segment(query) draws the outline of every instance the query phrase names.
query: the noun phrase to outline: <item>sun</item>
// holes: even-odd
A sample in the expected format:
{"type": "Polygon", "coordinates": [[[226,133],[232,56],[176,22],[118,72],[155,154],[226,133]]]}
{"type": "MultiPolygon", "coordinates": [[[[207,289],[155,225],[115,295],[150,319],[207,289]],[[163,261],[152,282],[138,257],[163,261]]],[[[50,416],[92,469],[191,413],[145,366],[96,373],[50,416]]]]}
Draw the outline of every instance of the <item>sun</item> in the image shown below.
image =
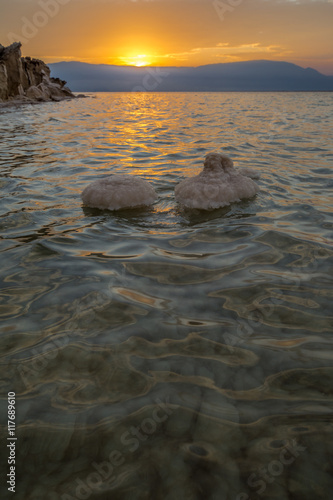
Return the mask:
{"type": "Polygon", "coordinates": [[[152,62],[150,56],[146,54],[137,54],[139,55],[130,56],[132,57],[123,58],[123,60],[126,65],[139,67],[148,66],[152,64],[152,62]]]}
{"type": "Polygon", "coordinates": [[[147,56],[144,54],[142,55],[137,55],[135,58],[135,66],[139,67],[144,66],[146,66],[150,64],[150,63],[147,56]]]}

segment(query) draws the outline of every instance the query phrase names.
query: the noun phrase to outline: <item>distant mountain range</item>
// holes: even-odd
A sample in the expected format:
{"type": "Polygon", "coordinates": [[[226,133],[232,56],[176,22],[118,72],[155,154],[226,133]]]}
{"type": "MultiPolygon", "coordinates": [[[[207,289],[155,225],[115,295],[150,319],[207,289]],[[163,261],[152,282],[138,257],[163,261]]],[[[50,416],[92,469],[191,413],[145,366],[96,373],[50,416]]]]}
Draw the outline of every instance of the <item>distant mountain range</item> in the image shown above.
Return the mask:
{"type": "Polygon", "coordinates": [[[311,68],[303,68],[291,63],[262,60],[253,61],[206,65],[197,67],[143,67],[104,65],[98,65],[79,62],[61,62],[48,65],[54,74],[67,81],[69,86],[73,91],[82,92],[151,91],[269,91],[333,91],[333,76],[326,76],[311,68]]]}

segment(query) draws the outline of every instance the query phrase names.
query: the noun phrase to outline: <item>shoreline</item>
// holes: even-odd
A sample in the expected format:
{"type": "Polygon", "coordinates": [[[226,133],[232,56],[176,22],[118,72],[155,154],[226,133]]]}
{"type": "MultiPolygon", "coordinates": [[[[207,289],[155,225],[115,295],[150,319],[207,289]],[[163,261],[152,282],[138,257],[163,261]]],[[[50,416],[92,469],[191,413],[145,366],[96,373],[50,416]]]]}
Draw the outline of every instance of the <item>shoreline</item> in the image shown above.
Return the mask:
{"type": "Polygon", "coordinates": [[[37,100],[26,98],[14,98],[4,101],[0,102],[0,111],[3,109],[18,108],[24,105],[37,105],[51,103],[57,103],[65,101],[70,101],[83,98],[94,97],[79,93],[81,94],[76,95],[75,94],[73,98],[68,96],[60,98],[45,100],[37,100]]]}

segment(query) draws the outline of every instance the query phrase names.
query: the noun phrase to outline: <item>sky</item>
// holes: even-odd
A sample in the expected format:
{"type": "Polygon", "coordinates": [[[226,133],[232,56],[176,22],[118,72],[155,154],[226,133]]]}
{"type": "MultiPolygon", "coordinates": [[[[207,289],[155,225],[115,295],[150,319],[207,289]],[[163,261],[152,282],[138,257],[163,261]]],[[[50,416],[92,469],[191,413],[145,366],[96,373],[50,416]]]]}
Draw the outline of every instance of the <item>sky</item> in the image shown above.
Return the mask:
{"type": "Polygon", "coordinates": [[[333,75],[333,0],[0,0],[0,43],[7,46],[14,41],[22,41],[22,54],[41,59],[48,63],[75,60],[92,63],[145,66],[197,66],[207,64],[261,59],[287,61],[306,67],[311,67],[325,74],[333,75]]]}

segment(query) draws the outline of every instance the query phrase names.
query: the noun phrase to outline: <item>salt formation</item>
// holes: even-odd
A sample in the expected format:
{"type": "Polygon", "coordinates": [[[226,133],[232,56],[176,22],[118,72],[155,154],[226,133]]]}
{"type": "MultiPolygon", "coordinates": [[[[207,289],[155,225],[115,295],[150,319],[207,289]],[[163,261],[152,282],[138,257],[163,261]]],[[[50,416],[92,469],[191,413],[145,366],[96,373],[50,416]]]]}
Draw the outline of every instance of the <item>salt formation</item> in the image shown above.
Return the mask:
{"type": "Polygon", "coordinates": [[[250,177],[250,172],[252,177],[255,173],[252,169],[246,169],[247,173],[236,170],[233,165],[233,161],[227,156],[223,154],[211,153],[206,156],[203,170],[199,175],[184,180],[177,185],[175,189],[176,200],[182,205],[189,208],[205,209],[206,210],[219,208],[244,199],[253,197],[259,190],[258,186],[250,177]]]}
{"type": "Polygon", "coordinates": [[[236,171],[244,176],[248,177],[252,179],[259,179],[260,177],[260,173],[253,169],[245,167],[241,168],[237,168],[236,171]]]}
{"type": "Polygon", "coordinates": [[[146,181],[137,176],[127,175],[111,175],[111,176],[101,179],[95,181],[84,189],[81,196],[84,204],[90,207],[102,209],[114,210],[151,205],[156,200],[157,195],[153,187],[146,181]]]}

